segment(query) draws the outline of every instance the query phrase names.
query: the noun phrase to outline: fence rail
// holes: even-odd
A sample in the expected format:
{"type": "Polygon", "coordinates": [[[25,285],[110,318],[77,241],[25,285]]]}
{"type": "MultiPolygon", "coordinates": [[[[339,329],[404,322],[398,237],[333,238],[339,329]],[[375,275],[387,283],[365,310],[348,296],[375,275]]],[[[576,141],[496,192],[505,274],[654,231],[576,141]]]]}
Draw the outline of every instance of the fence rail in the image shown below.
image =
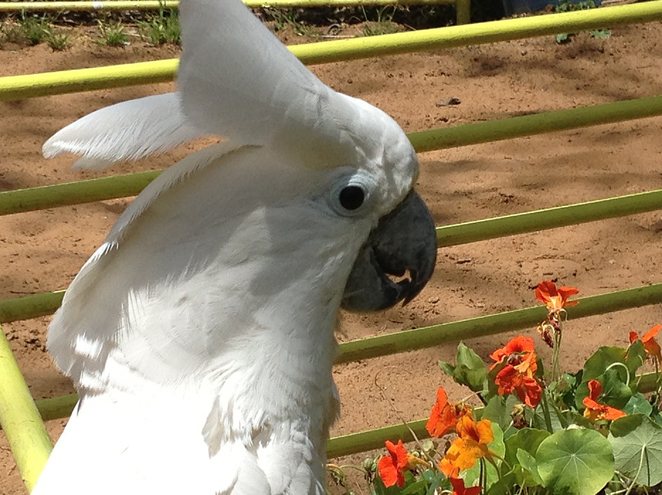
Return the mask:
{"type": "MultiPolygon", "coordinates": [[[[407,135],[418,153],[527,136],[550,132],[662,115],[662,95],[631,100],[541,113],[449,127],[411,133],[407,135]]],[[[5,215],[90,202],[113,199],[136,195],[161,172],[150,171],[38,187],[0,192],[0,215],[5,215]]]]}
{"type": "MultiPolygon", "coordinates": [[[[622,24],[650,22],[662,19],[662,0],[655,0],[649,2],[589,10],[511,19],[368,37],[296,45],[288,48],[305,64],[318,64],[405,53],[503,41],[568,32],[587,30],[622,24]]],[[[171,81],[175,75],[178,63],[177,59],[26,75],[0,77],[0,101],[4,101],[51,95],[171,81]]]]}
{"type": "MultiPolygon", "coordinates": [[[[65,1],[57,0],[55,1],[37,1],[33,2],[27,1],[6,1],[0,2],[0,13],[65,11],[82,12],[107,11],[138,11],[168,9],[179,9],[179,1],[165,0],[160,1],[148,0],[121,0],[89,1],[81,0],[65,1]]],[[[244,4],[251,8],[310,8],[333,7],[384,6],[403,6],[456,4],[455,0],[263,0],[243,0],[244,4]]]]}
{"type": "MultiPolygon", "coordinates": [[[[662,190],[653,191],[539,210],[446,226],[436,227],[438,247],[444,247],[491,239],[505,236],[537,231],[586,222],[612,218],[662,209],[662,190]]],[[[60,305],[65,291],[54,291],[0,300],[0,324],[52,314],[60,305]]]]}
{"type": "Polygon", "coordinates": [[[39,413],[23,377],[4,333],[0,327],[0,425],[4,431],[22,477],[29,491],[35,485],[39,475],[45,464],[52,449],[51,442],[39,413]]]}

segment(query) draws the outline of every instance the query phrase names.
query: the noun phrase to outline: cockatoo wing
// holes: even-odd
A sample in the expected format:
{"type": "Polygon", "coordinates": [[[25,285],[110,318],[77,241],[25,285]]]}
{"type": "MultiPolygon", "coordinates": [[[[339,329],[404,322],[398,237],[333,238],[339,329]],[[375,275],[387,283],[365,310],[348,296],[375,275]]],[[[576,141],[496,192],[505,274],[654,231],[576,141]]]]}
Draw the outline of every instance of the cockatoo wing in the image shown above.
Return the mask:
{"type": "Polygon", "coordinates": [[[102,169],[115,162],[139,159],[154,154],[164,152],[204,134],[188,123],[180,109],[179,95],[175,93],[166,93],[123,102],[100,109],[74,122],[53,135],[43,146],[42,150],[45,157],[50,158],[65,152],[83,156],[76,163],[74,167],[84,169],[102,169]]]}

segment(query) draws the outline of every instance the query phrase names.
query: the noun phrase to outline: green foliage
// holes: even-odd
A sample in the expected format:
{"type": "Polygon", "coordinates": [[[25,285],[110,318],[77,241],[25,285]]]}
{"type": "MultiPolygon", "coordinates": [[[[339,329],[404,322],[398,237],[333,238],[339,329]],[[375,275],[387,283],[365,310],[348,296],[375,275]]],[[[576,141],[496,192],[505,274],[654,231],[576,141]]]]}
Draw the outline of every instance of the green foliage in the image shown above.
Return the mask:
{"type": "MultiPolygon", "coordinates": [[[[546,376],[531,339],[519,335],[493,354],[500,360],[489,368],[480,356],[462,342],[458,346],[454,363],[439,362],[441,369],[457,383],[471,389],[485,406],[468,412],[466,404],[448,402],[441,393],[429,420],[431,432],[445,432],[442,437],[419,445],[418,460],[406,468],[404,488],[384,487],[373,469],[374,493],[381,495],[399,494],[422,495],[438,494],[444,477],[441,470],[461,479],[466,490],[483,495],[578,495],[654,493],[662,481],[662,376],[655,352],[638,340],[626,347],[600,347],[585,363],[582,369],[574,373],[554,373],[555,379],[546,376]],[[647,359],[654,360],[656,374],[643,380],[635,375],[647,359]],[[591,380],[592,396],[587,400],[591,380]]],[[[558,316],[563,308],[549,307],[546,323],[554,322],[558,327],[552,331],[561,332],[566,321],[558,316]]],[[[553,360],[558,360],[559,346],[553,348],[553,360]]],[[[654,339],[654,331],[647,338],[654,339]]]]}
{"type": "Polygon", "coordinates": [[[366,22],[362,31],[364,36],[371,36],[395,33],[402,30],[401,26],[393,21],[393,18],[396,12],[396,6],[385,6],[377,9],[377,19],[373,21],[369,19],[364,8],[361,6],[366,22]]]}
{"type": "Polygon", "coordinates": [[[156,15],[149,16],[146,20],[138,22],[139,31],[141,38],[146,40],[151,44],[156,46],[164,44],[172,44],[177,45],[181,44],[181,30],[178,12],[172,9],[168,9],[161,7],[156,15]]]}
{"type": "Polygon", "coordinates": [[[634,483],[645,486],[654,486],[662,482],[662,428],[643,414],[634,414],[612,422],[608,439],[613,450],[617,470],[632,479],[634,483]]]}
{"type": "Polygon", "coordinates": [[[316,34],[312,25],[302,18],[302,13],[304,9],[265,8],[264,11],[273,22],[273,27],[276,32],[289,29],[299,36],[315,36],[316,34]]]}
{"type": "Polygon", "coordinates": [[[552,494],[567,495],[594,495],[604,487],[614,475],[614,458],[608,441],[597,431],[586,429],[570,429],[557,432],[542,441],[535,455],[538,471],[544,487],[548,489],[552,494]]]}
{"type": "Polygon", "coordinates": [[[46,16],[40,17],[27,15],[23,12],[19,21],[21,33],[23,37],[29,45],[36,45],[45,41],[51,31],[50,22],[46,16]]]}
{"type": "Polygon", "coordinates": [[[460,342],[457,349],[454,365],[446,362],[440,362],[439,364],[442,370],[451,377],[459,384],[464,385],[475,392],[482,392],[486,387],[487,376],[488,372],[487,367],[481,358],[470,348],[460,342]]]}
{"type": "Polygon", "coordinates": [[[129,37],[125,30],[121,21],[105,23],[100,20],[98,21],[99,37],[99,43],[107,46],[116,47],[122,47],[128,45],[129,37]]]}
{"type": "Polygon", "coordinates": [[[70,47],[70,36],[65,32],[58,30],[49,30],[46,36],[46,42],[51,49],[55,51],[62,51],[70,47]]]}
{"type": "MultiPolygon", "coordinates": [[[[592,9],[599,6],[592,0],[577,1],[569,0],[562,0],[555,8],[555,12],[559,13],[592,9]]],[[[611,30],[602,28],[590,31],[591,36],[597,39],[608,39],[611,35],[611,30]]],[[[560,44],[569,43],[575,35],[575,33],[561,33],[556,35],[556,42],[560,44]]]]}

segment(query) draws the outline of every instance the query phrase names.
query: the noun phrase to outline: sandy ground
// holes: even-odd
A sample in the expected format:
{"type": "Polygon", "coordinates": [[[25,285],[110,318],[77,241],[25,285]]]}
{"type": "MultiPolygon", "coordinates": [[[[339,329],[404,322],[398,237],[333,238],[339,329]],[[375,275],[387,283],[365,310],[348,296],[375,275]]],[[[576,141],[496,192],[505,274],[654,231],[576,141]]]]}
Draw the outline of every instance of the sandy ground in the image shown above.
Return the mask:
{"type": "MultiPolygon", "coordinates": [[[[338,90],[366,99],[392,115],[408,132],[536,112],[662,94],[662,24],[651,24],[614,29],[611,38],[602,41],[581,34],[569,45],[557,45],[552,37],[319,66],[312,68],[323,80],[338,90]],[[457,98],[458,104],[446,105],[450,98],[457,98]]],[[[545,277],[580,288],[583,296],[660,282],[662,211],[634,216],[441,249],[436,273],[424,292],[408,306],[369,316],[342,315],[338,337],[342,341],[534,305],[532,287],[545,277]]],[[[422,154],[418,188],[440,225],[662,188],[662,117],[642,120],[422,154]]],[[[102,239],[129,200],[116,200],[0,217],[0,299],[65,288],[102,239]]],[[[333,371],[342,397],[342,417],[331,431],[335,435],[426,417],[440,383],[449,386],[451,398],[459,399],[467,393],[451,385],[436,366],[439,359],[451,360],[456,346],[450,345],[339,366],[333,371]]],[[[157,85],[0,103],[0,191],[80,179],[81,175],[71,170],[69,157],[47,161],[40,156],[40,145],[58,129],[90,111],[118,101],[169,90],[172,85],[157,85]]],[[[74,31],[74,47],[63,53],[53,52],[44,45],[28,48],[5,44],[0,51],[0,75],[22,74],[174,57],[176,48],[154,48],[137,41],[125,48],[110,49],[96,45],[82,32],[74,31]]],[[[625,342],[630,329],[642,331],[662,321],[662,307],[647,307],[573,321],[567,327],[562,363],[572,371],[599,345],[625,342]]],[[[35,398],[70,393],[71,385],[52,366],[44,347],[48,317],[3,325],[35,398]]],[[[25,494],[4,437],[0,434],[0,495],[25,494]]],[[[112,173],[163,167],[189,151],[185,149],[153,161],[115,169],[112,173]]],[[[469,342],[484,357],[509,338],[506,334],[469,342]]],[[[54,440],[61,432],[65,419],[47,423],[54,440]]],[[[356,493],[366,493],[366,487],[353,484],[356,493]]],[[[360,455],[341,462],[358,462],[360,455]]]]}

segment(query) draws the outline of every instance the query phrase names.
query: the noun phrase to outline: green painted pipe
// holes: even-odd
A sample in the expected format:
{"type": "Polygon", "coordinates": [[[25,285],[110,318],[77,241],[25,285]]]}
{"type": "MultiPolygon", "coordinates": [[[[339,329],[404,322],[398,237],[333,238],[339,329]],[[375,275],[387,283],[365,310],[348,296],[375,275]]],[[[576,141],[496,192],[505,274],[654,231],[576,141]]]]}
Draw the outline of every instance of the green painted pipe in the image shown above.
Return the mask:
{"type": "MultiPolygon", "coordinates": [[[[289,49],[306,64],[316,64],[419,51],[504,41],[567,32],[574,32],[621,24],[649,22],[662,19],[662,0],[641,3],[563,13],[495,21],[368,37],[295,45],[289,49]]],[[[166,81],[174,78],[178,60],[173,59],[151,62],[6,77],[0,78],[0,100],[9,100],[166,81]]]]}
{"type": "MultiPolygon", "coordinates": [[[[429,434],[425,428],[427,419],[415,420],[406,424],[398,424],[360,432],[353,433],[332,438],[327,443],[327,458],[334,458],[364,452],[375,449],[385,449],[384,443],[387,439],[393,442],[400,440],[407,442],[415,440],[413,432],[418,440],[428,438],[429,434]]],[[[655,388],[656,373],[648,373],[640,376],[641,380],[639,387],[640,392],[652,392],[655,388]]],[[[483,409],[479,407],[474,409],[483,409]]]]}
{"type": "Polygon", "coordinates": [[[533,211],[439,227],[437,229],[438,246],[443,247],[468,243],[519,234],[526,233],[612,218],[662,209],[662,189],[647,192],[628,195],[533,211]]]}
{"type": "Polygon", "coordinates": [[[59,291],[33,294],[16,298],[6,299],[0,300],[0,323],[5,323],[44,316],[54,313],[61,304],[65,291],[59,291]]]}
{"type": "MultiPolygon", "coordinates": [[[[655,96],[617,102],[509,118],[479,123],[467,124],[412,133],[408,135],[417,152],[423,152],[543,133],[615,122],[623,120],[649,117],[662,114],[662,96],[655,96]]],[[[137,195],[147,184],[157,176],[159,172],[143,172],[32,188],[0,192],[0,215],[19,213],[29,211],[137,195]]]]}
{"type": "Polygon", "coordinates": [[[99,178],[79,181],[17,190],[0,192],[0,215],[19,213],[56,207],[134,196],[138,194],[153,180],[159,175],[160,171],[153,171],[99,178]]]}
{"type": "Polygon", "coordinates": [[[0,425],[4,431],[22,478],[29,491],[33,488],[45,464],[52,449],[52,445],[36,406],[10,348],[5,334],[0,327],[0,425]]]}
{"type": "MultiPolygon", "coordinates": [[[[487,336],[499,333],[532,327],[543,321],[546,315],[546,309],[541,306],[527,308],[453,322],[445,323],[382,335],[344,343],[339,346],[339,354],[335,363],[345,363],[424,348],[457,341],[487,336]]],[[[662,303],[662,283],[618,291],[605,294],[581,298],[578,305],[567,309],[569,319],[574,319],[643,306],[662,303]]]]}
{"type": "MultiPolygon", "coordinates": [[[[179,1],[131,0],[127,1],[121,0],[99,1],[72,0],[74,1],[40,1],[30,2],[20,1],[14,2],[8,1],[0,2],[0,12],[11,13],[20,12],[79,11],[77,12],[144,10],[175,9],[179,8],[179,1]]],[[[456,0],[263,0],[243,0],[246,5],[251,8],[305,8],[338,7],[416,5],[428,5],[453,4],[456,0]]]]}
{"type": "MultiPolygon", "coordinates": [[[[653,191],[571,205],[564,206],[447,226],[437,227],[438,247],[444,247],[528,232],[532,232],[564,226],[656,210],[662,208],[662,190],[653,191]]],[[[60,305],[64,291],[56,291],[0,300],[0,323],[8,322],[38,317],[53,313],[60,305]]]]}
{"type": "Polygon", "coordinates": [[[477,123],[465,124],[410,133],[408,136],[418,153],[442,149],[483,143],[534,135],[550,132],[581,128],[591,126],[662,115],[662,96],[652,96],[603,104],[591,105],[568,109],[549,111],[477,123]]]}
{"type": "MultiPolygon", "coordinates": [[[[426,419],[422,419],[411,422],[406,425],[402,424],[388,426],[376,429],[339,436],[330,439],[327,445],[327,457],[333,458],[362,452],[374,449],[383,448],[385,440],[397,441],[399,439],[410,441],[414,439],[410,429],[415,433],[418,440],[429,436],[425,428],[426,419]]],[[[44,421],[66,417],[70,415],[77,401],[77,394],[69,395],[46,399],[37,400],[36,403],[42,418],[44,421]]],[[[639,390],[644,393],[654,391],[656,384],[656,378],[655,373],[647,373],[640,376],[639,390]]]]}

